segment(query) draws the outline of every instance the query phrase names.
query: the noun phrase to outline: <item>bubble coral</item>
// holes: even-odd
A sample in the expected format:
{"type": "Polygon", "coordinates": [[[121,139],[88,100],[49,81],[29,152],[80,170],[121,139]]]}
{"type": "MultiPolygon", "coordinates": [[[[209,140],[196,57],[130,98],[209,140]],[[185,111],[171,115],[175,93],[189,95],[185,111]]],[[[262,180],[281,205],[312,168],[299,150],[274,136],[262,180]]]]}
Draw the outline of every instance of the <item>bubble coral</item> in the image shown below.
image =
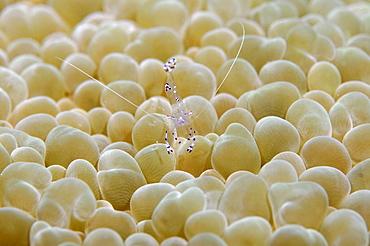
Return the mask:
{"type": "Polygon", "coordinates": [[[342,142],[348,151],[350,155],[353,162],[357,163],[369,158],[370,157],[369,152],[369,145],[370,143],[368,139],[369,135],[365,133],[370,129],[370,125],[368,122],[367,124],[363,124],[356,127],[350,130],[344,137],[342,142]]]}
{"type": "Polygon", "coordinates": [[[245,93],[241,96],[239,98],[236,104],[236,107],[241,107],[246,109],[251,112],[257,121],[264,117],[269,116],[276,116],[284,118],[290,106],[301,97],[298,88],[291,83],[281,81],[283,82],[274,82],[270,84],[265,85],[259,89],[245,93]],[[276,93],[277,90],[280,93],[276,93]]]}
{"type": "Polygon", "coordinates": [[[10,207],[2,207],[0,210],[0,224],[3,225],[3,229],[1,230],[0,235],[4,243],[5,242],[9,245],[17,245],[21,246],[25,245],[29,245],[29,235],[30,229],[35,220],[30,214],[19,209],[10,207]],[[17,228],[16,230],[13,228],[17,228]]]}
{"type": "Polygon", "coordinates": [[[57,226],[63,228],[67,228],[81,230],[83,227],[83,223],[81,229],[81,223],[85,222],[92,214],[96,208],[95,197],[88,185],[84,182],[76,178],[63,178],[55,182],[45,190],[45,191],[37,206],[36,217],[39,220],[43,220],[53,226],[57,226]]]}
{"type": "Polygon", "coordinates": [[[316,102],[310,99],[299,99],[292,104],[289,108],[286,114],[285,119],[294,125],[297,129],[300,135],[301,139],[301,146],[310,139],[316,136],[331,136],[332,132],[332,128],[330,120],[329,115],[323,106],[316,102]]]}
{"type": "Polygon", "coordinates": [[[317,166],[327,166],[336,168],[346,174],[351,170],[352,164],[350,155],[348,149],[342,143],[335,139],[327,136],[318,136],[312,138],[306,142],[303,146],[301,150],[300,155],[307,169],[317,166]]]}
{"type": "Polygon", "coordinates": [[[325,238],[329,245],[338,244],[346,245],[347,244],[366,245],[369,243],[369,239],[368,232],[365,220],[361,216],[361,215],[353,210],[347,209],[339,209],[329,214],[325,219],[319,231],[325,238]]]}
{"type": "Polygon", "coordinates": [[[194,187],[188,189],[182,193],[177,191],[173,191],[167,194],[159,203],[153,212],[152,219],[154,230],[161,236],[165,238],[172,236],[184,236],[184,226],[186,221],[188,217],[196,212],[203,210],[205,206],[205,198],[204,194],[201,189],[194,187]]]}
{"type": "Polygon", "coordinates": [[[362,162],[356,164],[347,175],[347,177],[351,184],[351,191],[354,192],[359,190],[366,189],[370,190],[370,183],[368,182],[370,173],[369,165],[370,167],[370,159],[365,159],[367,160],[361,161],[362,162]]]}
{"type": "Polygon", "coordinates": [[[262,164],[268,162],[277,154],[281,152],[287,151],[291,151],[297,153],[300,147],[300,137],[298,132],[296,128],[289,122],[285,120],[278,117],[273,116],[269,116],[263,118],[258,121],[254,129],[254,138],[259,148],[261,156],[262,164]]]}
{"type": "Polygon", "coordinates": [[[187,219],[184,228],[185,235],[188,240],[201,233],[208,232],[213,233],[221,237],[224,233],[227,226],[227,220],[224,214],[217,210],[203,210],[205,211],[200,211],[193,214],[187,219]]]}
{"type": "Polygon", "coordinates": [[[250,216],[259,216],[269,221],[271,214],[269,206],[267,199],[268,188],[265,182],[259,177],[253,174],[249,173],[250,174],[243,174],[231,182],[220,199],[218,209],[225,214],[229,223],[230,224],[245,217],[250,216]],[[240,189],[244,189],[242,193],[240,193],[240,189]]]}
{"type": "Polygon", "coordinates": [[[83,245],[86,246],[97,246],[105,244],[107,245],[116,246],[123,246],[124,244],[122,239],[118,233],[111,229],[105,228],[98,228],[93,231],[87,235],[84,241],[83,245]]]}
{"type": "Polygon", "coordinates": [[[216,140],[212,154],[212,167],[218,172],[225,178],[234,172],[240,170],[247,170],[257,174],[261,167],[261,156],[255,140],[252,135],[245,127],[238,123],[231,123],[228,127],[223,135],[222,135],[216,140]],[[234,164],[231,166],[229,165],[230,161],[234,164]]]}
{"type": "Polygon", "coordinates": [[[268,197],[272,212],[274,225],[278,228],[288,224],[296,224],[301,225],[307,228],[311,228],[316,230],[319,229],[325,218],[329,202],[326,192],[319,184],[308,181],[300,181],[302,182],[284,183],[276,183],[271,186],[268,193],[268,197]]]}
{"type": "Polygon", "coordinates": [[[82,241],[80,236],[77,232],[68,229],[51,226],[45,221],[36,221],[31,228],[30,235],[30,239],[31,245],[37,245],[44,246],[56,244],[57,245],[63,245],[63,243],[68,243],[68,245],[81,245],[82,241]]]}
{"type": "Polygon", "coordinates": [[[140,62],[148,58],[155,58],[164,61],[174,54],[178,54],[182,53],[183,45],[179,36],[177,32],[171,28],[165,27],[153,27],[140,32],[135,41],[128,44],[125,48],[125,52],[133,58],[138,62],[140,62]]]}
{"type": "Polygon", "coordinates": [[[321,185],[325,190],[328,196],[329,200],[329,206],[336,207],[334,208],[339,208],[343,202],[347,197],[350,193],[351,189],[350,183],[347,177],[341,172],[337,169],[329,166],[321,166],[317,167],[313,167],[303,172],[299,177],[299,181],[310,181],[315,182],[321,185]]]}
{"type": "Polygon", "coordinates": [[[300,225],[294,224],[286,225],[279,228],[272,234],[270,244],[271,246],[284,245],[290,246],[297,245],[307,246],[312,245],[324,246],[328,245],[323,235],[317,231],[312,229],[307,229],[300,225]]]}
{"type": "Polygon", "coordinates": [[[219,91],[221,92],[228,93],[236,97],[240,97],[243,93],[259,88],[261,85],[261,81],[256,71],[250,62],[242,58],[238,58],[235,63],[233,68],[229,74],[226,79],[224,79],[234,59],[229,60],[222,65],[219,70],[217,74],[217,84],[221,85],[222,81],[225,81],[219,91]]]}
{"type": "Polygon", "coordinates": [[[98,160],[99,152],[98,147],[91,137],[91,136],[84,132],[73,127],[64,125],[61,125],[54,128],[48,135],[45,141],[46,149],[45,164],[48,166],[55,164],[58,164],[67,167],[72,160],[79,159],[84,159],[90,162],[95,166],[98,160]]]}
{"type": "Polygon", "coordinates": [[[96,230],[100,228],[107,228],[112,230],[116,232],[122,240],[124,240],[137,231],[136,224],[135,220],[131,216],[124,212],[120,211],[115,211],[114,209],[106,207],[102,207],[96,209],[86,222],[84,231],[87,237],[96,230]]]}

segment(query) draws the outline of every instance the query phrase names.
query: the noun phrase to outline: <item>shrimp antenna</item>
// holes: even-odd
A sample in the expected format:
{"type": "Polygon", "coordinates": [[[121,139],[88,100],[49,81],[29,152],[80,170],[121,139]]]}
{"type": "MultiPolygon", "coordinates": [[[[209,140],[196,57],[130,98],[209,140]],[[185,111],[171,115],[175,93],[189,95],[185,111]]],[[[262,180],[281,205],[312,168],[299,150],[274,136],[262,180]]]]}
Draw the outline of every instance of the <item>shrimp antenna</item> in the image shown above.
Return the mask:
{"type": "Polygon", "coordinates": [[[69,62],[61,58],[57,57],[56,58],[66,63],[72,67],[79,71],[91,79],[98,83],[102,86],[110,91],[119,97],[124,100],[138,109],[139,109],[144,112],[144,113],[149,114],[148,112],[140,108],[139,107],[139,106],[135,104],[118,93],[100,81],[96,79],[81,69],[69,62]]]}
{"type": "Polygon", "coordinates": [[[218,86],[216,90],[211,98],[213,98],[217,93],[224,83],[232,70],[237,60],[238,59],[244,44],[245,36],[245,29],[244,25],[240,22],[242,29],[242,38],[240,46],[234,59],[231,65],[223,79],[219,86],[218,86]]]}
{"type": "MultiPolygon", "coordinates": [[[[224,83],[232,70],[237,60],[238,59],[244,44],[245,36],[245,28],[243,24],[239,21],[240,24],[242,28],[242,38],[240,46],[234,59],[231,65],[226,74],[214,93],[211,98],[213,98],[217,93],[224,83]]],[[[205,106],[202,111],[194,118],[197,119],[205,109],[205,106]]]]}

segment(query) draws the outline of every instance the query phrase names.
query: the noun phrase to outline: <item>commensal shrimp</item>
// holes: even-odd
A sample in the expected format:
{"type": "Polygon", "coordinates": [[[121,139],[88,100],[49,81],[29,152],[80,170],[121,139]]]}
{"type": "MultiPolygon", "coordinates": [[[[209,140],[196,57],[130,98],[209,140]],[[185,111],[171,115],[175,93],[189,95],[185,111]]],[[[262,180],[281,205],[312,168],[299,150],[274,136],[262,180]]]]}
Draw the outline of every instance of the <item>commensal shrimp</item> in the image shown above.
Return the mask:
{"type": "MultiPolygon", "coordinates": [[[[165,84],[165,91],[169,101],[172,107],[173,115],[167,115],[168,118],[172,120],[173,123],[170,129],[165,131],[165,142],[168,155],[175,151],[170,145],[168,141],[168,133],[170,132],[174,136],[174,140],[181,144],[181,141],[177,137],[175,133],[175,129],[185,126],[189,128],[189,132],[187,140],[192,141],[190,145],[186,150],[190,153],[193,151],[196,139],[195,136],[196,132],[189,124],[189,117],[192,113],[192,111],[187,111],[186,107],[182,99],[179,95],[175,85],[173,77],[171,72],[176,66],[176,58],[172,58],[164,64],[163,68],[167,75],[167,80],[165,84]]],[[[56,57],[58,59],[66,63],[76,69],[104,87],[109,90],[113,93],[137,108],[141,110],[147,114],[151,114],[138,106],[112,89],[90,75],[81,69],[74,65],[60,58],[56,57]]],[[[238,58],[244,43],[245,34],[245,30],[244,26],[240,22],[243,32],[242,41],[238,51],[230,67],[225,76],[218,87],[215,91],[212,97],[216,95],[216,94],[223,84],[233,68],[238,58]]],[[[199,114],[193,118],[196,119],[201,115],[204,110],[204,107],[199,113],[199,114]]]]}
{"type": "MultiPolygon", "coordinates": [[[[173,75],[172,77],[171,71],[175,68],[176,64],[176,58],[171,58],[170,61],[166,62],[163,67],[165,72],[167,72],[168,76],[167,82],[165,84],[165,91],[168,98],[171,104],[173,112],[173,115],[166,115],[169,119],[173,120],[174,124],[174,129],[183,126],[187,126],[190,130],[189,134],[188,141],[192,141],[191,145],[187,149],[188,152],[191,153],[193,149],[196,140],[194,136],[196,132],[193,128],[188,125],[188,116],[192,114],[192,111],[187,111],[184,103],[182,99],[179,95],[174,84],[173,75]]],[[[166,146],[168,154],[174,151],[168,142],[168,130],[164,133],[166,134],[165,138],[166,146]]],[[[174,139],[181,145],[181,140],[180,142],[173,131],[171,135],[174,135],[174,139]]]]}

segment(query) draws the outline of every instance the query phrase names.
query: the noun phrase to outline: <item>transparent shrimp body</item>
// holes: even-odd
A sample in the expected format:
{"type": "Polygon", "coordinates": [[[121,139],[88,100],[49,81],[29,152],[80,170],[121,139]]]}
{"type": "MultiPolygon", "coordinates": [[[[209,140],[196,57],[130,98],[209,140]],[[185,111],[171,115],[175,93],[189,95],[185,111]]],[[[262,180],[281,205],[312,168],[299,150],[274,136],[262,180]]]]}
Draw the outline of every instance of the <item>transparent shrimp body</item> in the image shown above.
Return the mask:
{"type": "MultiPolygon", "coordinates": [[[[171,58],[169,62],[165,63],[164,67],[164,71],[168,74],[167,82],[165,84],[165,90],[167,97],[171,103],[173,115],[168,115],[168,118],[172,120],[174,124],[171,130],[172,135],[174,135],[177,142],[178,140],[175,133],[175,129],[179,127],[186,126],[189,128],[189,132],[188,141],[192,141],[191,145],[190,145],[187,150],[190,154],[193,149],[195,141],[194,133],[195,135],[196,131],[188,125],[189,121],[189,117],[192,113],[191,111],[187,111],[184,103],[182,99],[179,95],[174,84],[173,75],[172,77],[171,70],[175,69],[176,63],[176,58],[171,58]]],[[[169,155],[173,150],[168,141],[168,131],[166,131],[165,141],[167,146],[167,151],[169,155]]],[[[177,143],[181,144],[181,140],[177,143]]]]}

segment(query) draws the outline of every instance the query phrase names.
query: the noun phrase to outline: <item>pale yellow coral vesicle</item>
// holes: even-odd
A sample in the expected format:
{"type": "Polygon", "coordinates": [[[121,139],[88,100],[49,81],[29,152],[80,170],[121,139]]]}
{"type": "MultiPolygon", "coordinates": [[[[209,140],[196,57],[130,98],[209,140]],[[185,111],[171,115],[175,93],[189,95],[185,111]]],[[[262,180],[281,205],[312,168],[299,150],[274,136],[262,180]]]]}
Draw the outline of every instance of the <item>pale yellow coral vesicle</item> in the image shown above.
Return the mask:
{"type": "MultiPolygon", "coordinates": [[[[213,132],[218,119],[217,113],[213,106],[209,101],[202,97],[197,95],[193,95],[185,98],[183,101],[187,110],[192,111],[192,115],[189,116],[190,121],[189,125],[195,130],[196,130],[198,135],[204,136],[208,134],[213,132]]],[[[189,132],[189,128],[185,128],[185,131],[181,132],[187,137],[189,132]]]]}
{"type": "Polygon", "coordinates": [[[243,218],[232,223],[227,227],[224,233],[223,238],[228,245],[240,246],[249,245],[255,245],[266,246],[270,245],[270,240],[272,232],[272,228],[269,222],[265,219],[261,217],[257,216],[249,216],[244,218],[243,218]]]}
{"type": "Polygon", "coordinates": [[[102,8],[102,0],[95,0],[87,2],[75,0],[70,0],[66,1],[62,0],[51,0],[47,2],[49,3],[48,4],[53,7],[66,22],[72,27],[78,23],[87,15],[91,13],[96,11],[100,11],[102,8]]]}
{"type": "Polygon", "coordinates": [[[351,192],[353,192],[364,189],[370,190],[370,181],[369,183],[370,177],[370,159],[365,159],[367,160],[361,161],[362,162],[356,164],[347,175],[347,177],[351,184],[351,192]]]}
{"type": "MultiPolygon", "coordinates": [[[[138,108],[135,113],[135,120],[137,121],[147,114],[150,113],[154,113],[167,115],[171,115],[172,111],[172,109],[171,105],[168,100],[168,99],[162,96],[152,96],[143,102],[138,108]]],[[[162,88],[162,84],[160,84],[161,86],[162,88]]]]}
{"type": "Polygon", "coordinates": [[[345,134],[353,128],[353,122],[352,118],[350,114],[344,105],[339,103],[335,103],[332,107],[329,112],[329,115],[332,126],[332,137],[340,141],[342,141],[345,134]]]}
{"type": "Polygon", "coordinates": [[[354,128],[355,127],[362,124],[370,123],[370,99],[364,94],[360,92],[354,91],[353,92],[349,92],[341,97],[337,100],[337,104],[341,104],[344,106],[351,117],[353,124],[354,128]]]}
{"type": "Polygon", "coordinates": [[[320,166],[316,167],[313,167],[303,172],[299,177],[299,181],[310,181],[315,182],[321,185],[325,190],[328,196],[329,200],[329,205],[336,208],[340,208],[341,205],[350,193],[351,189],[350,183],[347,177],[339,170],[333,167],[327,166],[320,166]]]}
{"type": "Polygon", "coordinates": [[[110,146],[111,142],[107,136],[102,134],[95,134],[93,135],[92,136],[93,140],[94,140],[98,147],[100,154],[109,144],[110,146]]]}
{"type": "MultiPolygon", "coordinates": [[[[67,63],[63,62],[60,67],[61,73],[64,79],[66,87],[67,93],[73,93],[79,85],[89,78],[84,74],[72,67],[67,63]]],[[[83,53],[74,52],[66,57],[60,57],[65,59],[65,61],[75,65],[75,66],[79,68],[88,74],[94,76],[96,72],[97,66],[89,56],[83,53]]]]}
{"type": "Polygon", "coordinates": [[[323,61],[319,62],[318,62],[314,65],[313,65],[308,73],[307,78],[308,89],[311,91],[312,90],[321,90],[333,95],[342,81],[341,79],[341,75],[339,71],[336,66],[329,62],[323,61]]]}
{"type": "Polygon", "coordinates": [[[56,181],[46,189],[37,206],[36,215],[37,220],[43,220],[47,222],[51,225],[63,228],[68,228],[76,230],[83,230],[86,220],[92,215],[96,208],[96,201],[93,193],[88,185],[80,179],[74,178],[63,178],[56,181]]]}
{"type": "Polygon", "coordinates": [[[146,184],[146,180],[141,171],[134,171],[131,169],[125,169],[121,168],[119,169],[115,169],[103,170],[99,171],[97,176],[100,190],[102,198],[107,201],[111,203],[116,210],[125,210],[129,209],[131,196],[138,188],[146,184]]]}
{"type": "Polygon", "coordinates": [[[193,214],[187,218],[184,228],[185,235],[188,240],[200,233],[208,232],[213,233],[221,237],[222,237],[227,226],[227,220],[224,214],[218,210],[203,210],[205,211],[200,211],[193,214]]]}
{"type": "Polygon", "coordinates": [[[4,133],[0,134],[0,142],[2,146],[8,153],[8,154],[12,154],[11,153],[14,149],[18,148],[18,144],[16,139],[12,134],[8,133],[4,133]]]}
{"type": "Polygon", "coordinates": [[[22,71],[30,65],[34,64],[35,63],[41,63],[42,61],[40,57],[32,54],[23,54],[16,57],[9,62],[8,67],[12,70],[18,74],[21,74],[22,71]]]}
{"type": "Polygon", "coordinates": [[[228,47],[232,41],[234,41],[237,37],[236,35],[231,29],[223,27],[219,27],[211,30],[202,35],[202,37],[200,41],[200,46],[204,47],[209,46],[216,46],[222,49],[226,52],[228,51],[228,47]]]}
{"type": "Polygon", "coordinates": [[[115,81],[119,80],[123,80],[138,81],[138,64],[133,58],[128,55],[116,52],[111,52],[103,57],[99,64],[98,71],[98,76],[103,83],[108,84],[115,81]]]}
{"type": "Polygon", "coordinates": [[[246,109],[251,112],[257,121],[264,117],[269,116],[277,116],[281,118],[284,118],[290,106],[301,97],[300,93],[297,87],[291,83],[282,81],[265,85],[259,89],[245,93],[239,98],[236,104],[236,107],[241,107],[246,109]],[[279,91],[279,93],[275,92],[279,91]]]}
{"type": "Polygon", "coordinates": [[[164,175],[160,181],[160,183],[168,183],[174,185],[174,186],[182,182],[190,179],[194,179],[195,177],[189,173],[179,170],[175,170],[170,172],[168,172],[165,176],[164,175]]]}
{"type": "Polygon", "coordinates": [[[160,143],[164,143],[165,131],[169,129],[170,123],[167,117],[161,114],[150,114],[146,115],[139,120],[137,122],[134,126],[132,130],[132,140],[133,144],[138,151],[143,148],[147,146],[158,142],[160,143]]]}
{"type": "Polygon", "coordinates": [[[84,240],[83,245],[86,246],[97,246],[101,245],[120,246],[124,246],[123,240],[122,239],[118,233],[111,229],[107,228],[98,228],[88,234],[84,240]]]}
{"type": "Polygon", "coordinates": [[[370,123],[366,123],[358,126],[348,131],[346,135],[344,135],[343,141],[342,141],[349,153],[353,162],[358,163],[369,158],[370,156],[369,148],[370,148],[369,134],[367,134],[370,128],[370,123]]]}
{"type": "Polygon", "coordinates": [[[88,161],[95,166],[96,166],[99,156],[99,151],[98,147],[91,137],[91,136],[84,132],[73,127],[64,125],[60,125],[51,130],[47,137],[45,141],[46,149],[45,163],[47,167],[54,164],[58,164],[67,167],[72,160],[79,159],[84,159],[88,161]]]}
{"type": "Polygon", "coordinates": [[[85,160],[81,159],[76,159],[69,164],[67,169],[66,170],[65,177],[68,177],[77,178],[85,182],[90,188],[94,195],[96,200],[100,200],[100,193],[98,184],[97,179],[97,172],[93,165],[89,162],[85,160]]]}
{"type": "Polygon", "coordinates": [[[0,86],[8,95],[11,101],[11,104],[13,111],[16,106],[27,98],[29,94],[28,93],[28,87],[26,81],[19,75],[15,72],[11,70],[8,68],[0,66],[0,86]]]}
{"type": "Polygon", "coordinates": [[[44,160],[44,159],[38,151],[30,147],[21,147],[17,148],[12,151],[10,156],[12,160],[12,162],[32,162],[37,163],[44,166],[45,165],[44,160]]]}
{"type": "Polygon", "coordinates": [[[86,116],[81,114],[81,113],[70,111],[62,111],[64,112],[60,112],[55,116],[56,122],[57,120],[58,125],[67,125],[80,130],[87,133],[87,134],[91,134],[91,126],[89,121],[86,116]]]}
{"type": "Polygon", "coordinates": [[[163,0],[159,1],[155,0],[147,0],[142,2],[142,3],[137,5],[137,9],[136,20],[138,25],[142,28],[149,28],[159,26],[163,26],[171,28],[175,30],[180,30],[186,22],[188,18],[188,11],[185,6],[181,1],[175,1],[163,0]]]}
{"type": "Polygon", "coordinates": [[[319,231],[325,238],[329,246],[330,245],[368,245],[369,241],[368,229],[365,221],[360,214],[350,209],[339,209],[329,214],[325,219],[319,231]]]}
{"type": "MultiPolygon", "coordinates": [[[[283,58],[286,51],[287,45],[285,39],[280,37],[274,38],[268,38],[255,35],[244,35],[244,44],[239,57],[245,59],[254,67],[257,72],[267,63],[271,61],[278,60],[283,58]]],[[[240,37],[233,41],[229,48],[229,57],[235,57],[238,50],[242,41],[243,37],[240,37]]]]}
{"type": "Polygon", "coordinates": [[[216,111],[219,118],[228,110],[234,108],[237,101],[237,98],[230,94],[226,93],[219,93],[213,97],[210,101],[214,107],[216,111]]]}
{"type": "MultiPolygon", "coordinates": [[[[188,62],[182,62],[175,66],[177,67],[171,73],[172,77],[175,82],[178,92],[182,98],[184,98],[193,95],[198,95],[210,100],[214,94],[216,89],[216,78],[211,69],[204,65],[200,63],[188,62]]],[[[169,103],[175,103],[174,101],[169,103]]]]}
{"type": "Polygon", "coordinates": [[[338,25],[332,22],[328,21],[322,21],[324,22],[319,22],[314,25],[313,28],[315,31],[322,35],[324,35],[331,39],[331,40],[337,48],[339,47],[343,47],[346,41],[343,31],[338,25]]]}
{"type": "Polygon", "coordinates": [[[130,201],[130,207],[133,218],[138,222],[151,219],[154,210],[158,204],[169,192],[173,191],[175,187],[173,185],[166,183],[155,183],[153,184],[148,184],[143,186],[139,188],[134,192],[130,201]]]}
{"type": "Polygon", "coordinates": [[[370,57],[366,52],[361,49],[357,47],[350,46],[348,47],[341,47],[336,50],[336,54],[334,58],[333,63],[339,70],[341,74],[343,82],[355,80],[363,81],[368,84],[370,83],[370,77],[368,73],[370,66],[370,57]]]}
{"type": "Polygon", "coordinates": [[[0,237],[2,238],[2,242],[9,245],[15,245],[24,246],[29,245],[29,235],[30,229],[35,220],[31,215],[26,212],[16,208],[8,207],[2,207],[0,210],[0,224],[3,228],[0,232],[0,237]]]}
{"type": "Polygon", "coordinates": [[[288,224],[296,224],[301,225],[307,228],[311,228],[316,230],[319,229],[325,218],[329,204],[329,200],[325,190],[319,184],[308,181],[300,181],[302,182],[284,183],[276,183],[271,186],[268,193],[268,199],[271,207],[273,219],[273,225],[278,228],[288,224]]]}
{"type": "Polygon", "coordinates": [[[343,208],[351,209],[359,213],[365,221],[368,229],[370,226],[370,214],[368,209],[368,205],[370,201],[370,191],[368,190],[358,190],[349,195],[343,202],[341,206],[343,208]]]}
{"type": "Polygon", "coordinates": [[[200,188],[203,192],[205,196],[206,200],[205,208],[206,210],[211,209],[217,209],[219,201],[224,192],[226,188],[223,182],[219,179],[215,177],[207,176],[202,176],[204,177],[200,177],[184,181],[176,185],[176,190],[182,192],[182,193],[191,188],[195,187],[200,188]]]}
{"type": "Polygon", "coordinates": [[[64,245],[64,243],[73,246],[81,245],[82,241],[81,236],[82,233],[77,232],[69,229],[57,227],[55,226],[51,226],[45,221],[40,220],[35,222],[32,226],[29,234],[29,239],[30,245],[37,245],[42,246],[53,245],[64,245]]]}
{"type": "Polygon", "coordinates": [[[65,177],[66,170],[63,166],[59,165],[52,165],[48,167],[47,168],[50,172],[52,175],[52,181],[56,181],[65,177]]]}
{"type": "Polygon", "coordinates": [[[166,73],[163,72],[163,62],[157,59],[149,58],[144,60],[139,64],[138,71],[137,82],[142,86],[145,91],[147,98],[160,95],[164,95],[164,91],[163,86],[167,78],[166,73]]]}
{"type": "Polygon", "coordinates": [[[94,134],[103,134],[107,135],[107,125],[109,120],[112,115],[110,111],[108,109],[101,107],[96,107],[90,110],[89,110],[86,116],[90,123],[91,129],[91,133],[94,134]]]}
{"type": "Polygon", "coordinates": [[[117,149],[122,150],[126,152],[133,157],[135,156],[137,152],[132,144],[126,142],[118,141],[119,142],[114,142],[105,147],[101,152],[101,154],[102,154],[107,151],[113,149],[117,149]]]}
{"type": "Polygon", "coordinates": [[[224,82],[219,90],[220,93],[225,92],[223,93],[228,93],[238,98],[244,93],[258,88],[262,85],[260,78],[259,78],[256,70],[249,61],[241,58],[238,58],[229,74],[228,73],[228,69],[229,71],[231,65],[234,61],[234,59],[231,59],[225,62],[220,68],[217,74],[217,85],[220,86],[223,80],[224,82]],[[226,79],[224,78],[228,74],[226,79]]]}
{"type": "Polygon", "coordinates": [[[0,106],[1,104],[0,113],[0,119],[2,120],[6,120],[9,116],[11,112],[12,107],[12,103],[10,98],[6,91],[4,90],[0,87],[0,106]]]}
{"type": "Polygon", "coordinates": [[[176,157],[173,155],[167,153],[165,144],[154,144],[147,146],[142,149],[135,155],[135,159],[137,162],[148,184],[149,183],[157,183],[162,179],[164,175],[171,171],[175,170],[176,166],[176,157]]]}
{"type": "Polygon", "coordinates": [[[300,148],[300,137],[297,129],[289,122],[281,118],[273,116],[268,116],[259,120],[255,126],[253,133],[254,138],[261,154],[262,165],[269,161],[276,155],[281,152],[287,151],[291,151],[297,153],[300,148]]]}
{"type": "MultiPolygon", "coordinates": [[[[201,136],[196,136],[196,148],[194,148],[190,156],[187,149],[190,145],[192,141],[188,141],[179,147],[176,157],[176,169],[179,170],[185,171],[191,174],[196,177],[200,176],[202,172],[208,169],[212,169],[211,160],[212,149],[214,143],[210,140],[205,137],[201,136]]],[[[174,144],[177,145],[176,141],[174,144]]]]}
{"type": "Polygon", "coordinates": [[[188,217],[196,212],[203,210],[205,207],[206,199],[204,194],[202,190],[196,187],[192,187],[181,193],[177,191],[173,191],[167,194],[159,203],[153,212],[152,219],[154,230],[161,236],[165,238],[172,236],[184,236],[184,225],[188,217]]]}
{"type": "Polygon", "coordinates": [[[29,6],[24,3],[13,4],[9,5],[1,11],[0,24],[0,28],[10,41],[23,37],[30,37],[31,30],[28,11],[29,11],[29,6]]]}
{"type": "Polygon", "coordinates": [[[295,85],[299,90],[301,94],[307,93],[307,83],[306,76],[303,70],[299,66],[292,62],[287,60],[277,60],[266,63],[259,71],[259,76],[261,80],[262,85],[264,85],[279,81],[286,81],[291,83],[295,85]]]}
{"type": "Polygon", "coordinates": [[[285,119],[294,125],[297,129],[300,135],[301,139],[301,146],[307,141],[312,138],[316,136],[332,136],[332,128],[328,112],[327,112],[323,106],[317,102],[313,100],[309,99],[300,99],[291,104],[285,116],[285,119]]]}
{"type": "Polygon", "coordinates": [[[100,103],[100,95],[104,88],[99,84],[92,80],[86,80],[77,86],[73,94],[73,99],[75,104],[79,107],[87,111],[93,108],[101,106],[100,103]]]}
{"type": "Polygon", "coordinates": [[[302,147],[300,155],[307,169],[317,166],[327,166],[336,168],[346,174],[351,170],[352,164],[351,158],[350,154],[345,145],[336,139],[328,136],[316,136],[307,141],[302,147]]]}
{"type": "Polygon", "coordinates": [[[296,245],[307,246],[313,245],[320,246],[326,246],[328,245],[323,235],[317,231],[312,229],[307,229],[300,225],[294,224],[289,225],[289,224],[279,228],[272,233],[270,245],[273,246],[283,245],[288,246],[292,246],[296,245]]]}
{"type": "Polygon", "coordinates": [[[216,74],[222,65],[226,62],[227,58],[225,51],[224,51],[220,48],[216,46],[208,46],[200,48],[194,57],[194,61],[201,64],[205,65],[212,70],[213,73],[216,74]]]}
{"type": "Polygon", "coordinates": [[[346,94],[350,92],[357,91],[362,93],[370,97],[370,85],[362,81],[347,81],[349,82],[342,83],[342,84],[338,86],[337,90],[335,91],[334,98],[336,101],[346,94]]]}
{"type": "Polygon", "coordinates": [[[335,103],[335,101],[332,96],[328,93],[322,90],[312,90],[303,95],[303,98],[305,98],[313,100],[317,102],[323,106],[328,113],[332,107],[335,103]]]}
{"type": "Polygon", "coordinates": [[[111,89],[115,91],[123,97],[127,99],[124,99],[115,95],[108,89],[104,88],[100,96],[100,101],[101,105],[109,110],[113,113],[120,111],[125,111],[134,114],[137,109],[137,106],[144,102],[146,100],[146,96],[143,88],[137,83],[133,81],[129,80],[118,80],[106,85],[111,89]]]}
{"type": "Polygon", "coordinates": [[[222,26],[222,20],[220,17],[213,13],[209,11],[197,11],[191,15],[189,22],[186,27],[184,38],[184,43],[186,48],[193,46],[199,46],[202,36],[209,31],[222,26]]]}
{"type": "Polygon", "coordinates": [[[139,33],[136,39],[125,47],[124,52],[133,58],[139,63],[145,59],[150,58],[154,58],[158,59],[162,61],[166,61],[170,57],[176,54],[181,54],[183,51],[183,44],[179,35],[176,31],[170,28],[160,26],[162,27],[155,27],[143,30],[139,33]]]}
{"type": "Polygon", "coordinates": [[[86,222],[84,233],[88,236],[95,230],[99,228],[108,228],[115,231],[121,238],[123,241],[132,234],[137,233],[137,228],[135,220],[131,216],[124,212],[120,211],[116,211],[110,208],[106,207],[96,208],[95,212],[89,217],[89,218],[86,222]]]}
{"type": "Polygon", "coordinates": [[[216,140],[212,154],[212,167],[218,172],[226,179],[229,175],[236,171],[241,170],[245,170],[250,171],[257,174],[261,167],[261,156],[256,142],[251,133],[245,127],[238,123],[231,123],[228,127],[223,135],[222,135],[216,140]],[[230,165],[231,162],[234,165],[230,165]]]}
{"type": "Polygon", "coordinates": [[[16,124],[14,128],[21,131],[26,133],[32,136],[37,137],[45,141],[46,138],[49,132],[58,125],[58,123],[55,118],[52,115],[44,113],[37,113],[26,117],[21,120],[16,124]]]}
{"type": "Polygon", "coordinates": [[[129,42],[129,34],[124,24],[117,21],[112,21],[101,24],[98,29],[90,40],[86,50],[87,54],[91,57],[96,64],[99,64],[103,57],[110,53],[115,52],[123,52],[126,46],[129,42]]]}
{"type": "Polygon", "coordinates": [[[266,219],[268,221],[270,221],[271,214],[270,209],[267,198],[268,188],[265,182],[259,177],[253,174],[249,173],[250,174],[245,174],[238,177],[229,184],[226,189],[219,202],[218,209],[226,215],[229,224],[248,216],[259,216],[266,219]],[[242,190],[244,192],[239,192],[242,190]]]}
{"type": "Polygon", "coordinates": [[[19,38],[15,40],[14,40],[8,44],[6,51],[9,58],[9,60],[12,60],[16,57],[23,54],[32,54],[39,57],[41,49],[40,48],[40,44],[35,40],[31,38],[19,38]]]}
{"type": "Polygon", "coordinates": [[[298,181],[298,177],[297,173],[295,169],[289,162],[282,160],[272,160],[263,165],[261,169],[258,174],[258,178],[259,177],[264,180],[268,187],[271,187],[274,183],[283,182],[285,183],[296,182],[298,181]]]}
{"type": "Polygon", "coordinates": [[[142,245],[159,246],[158,242],[157,241],[154,237],[149,234],[145,233],[137,233],[130,235],[125,241],[125,246],[131,246],[142,245]]]}
{"type": "Polygon", "coordinates": [[[45,143],[40,139],[36,137],[31,136],[19,130],[14,129],[7,127],[0,127],[0,135],[4,133],[8,133],[12,135],[13,135],[16,140],[18,148],[19,147],[30,147],[36,150],[40,153],[43,158],[45,158],[46,148],[45,143]]]}

